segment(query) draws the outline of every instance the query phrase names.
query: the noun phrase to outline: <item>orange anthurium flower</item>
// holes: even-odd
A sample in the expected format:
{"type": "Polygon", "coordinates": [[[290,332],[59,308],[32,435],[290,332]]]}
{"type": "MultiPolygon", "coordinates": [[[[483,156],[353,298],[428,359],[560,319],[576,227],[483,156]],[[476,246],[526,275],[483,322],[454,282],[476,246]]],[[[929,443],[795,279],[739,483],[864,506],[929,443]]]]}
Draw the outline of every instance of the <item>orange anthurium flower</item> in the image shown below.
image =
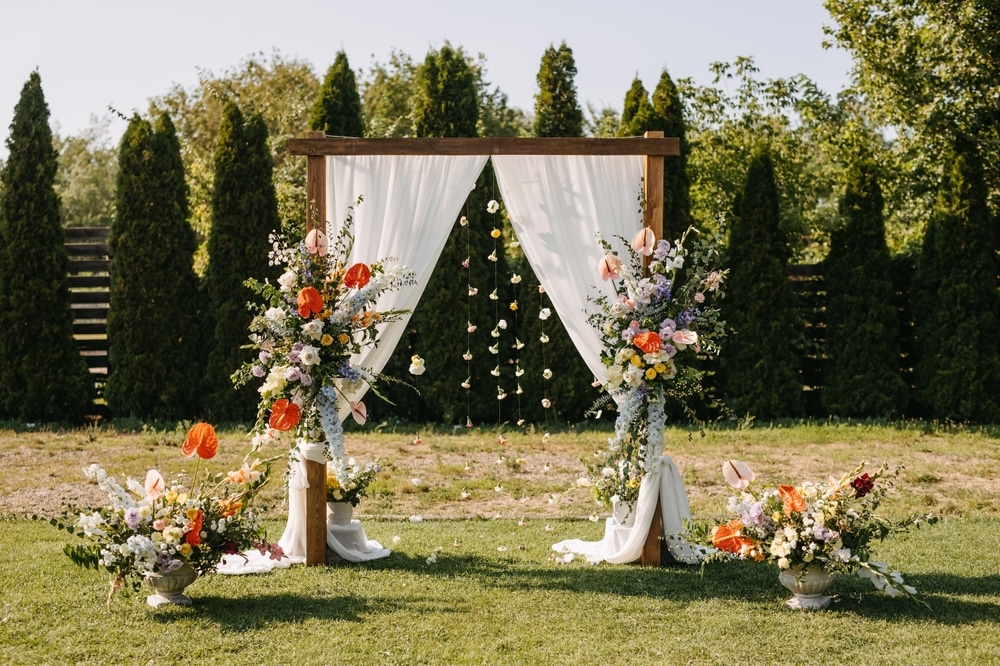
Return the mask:
{"type": "Polygon", "coordinates": [[[368,266],[362,263],[357,263],[350,267],[345,274],[343,282],[349,288],[362,288],[369,283],[371,276],[371,272],[368,266]]]}
{"type": "Polygon", "coordinates": [[[199,509],[196,519],[189,524],[189,530],[185,535],[185,542],[192,546],[198,546],[201,542],[200,532],[201,532],[203,525],[203,512],[199,509]]]}
{"type": "Polygon", "coordinates": [[[660,350],[662,346],[662,340],[657,332],[651,331],[637,333],[633,338],[633,344],[639,349],[645,353],[652,354],[660,350]]]}
{"type": "Polygon", "coordinates": [[[242,501],[235,499],[224,498],[218,500],[222,517],[230,517],[236,514],[242,507],[242,501]]]}
{"type": "Polygon", "coordinates": [[[272,405],[272,411],[269,420],[269,426],[274,429],[282,432],[290,430],[296,426],[300,420],[301,416],[301,409],[296,403],[292,402],[286,398],[281,398],[272,405]]]}
{"type": "Polygon", "coordinates": [[[722,551],[736,554],[740,552],[743,538],[741,533],[742,527],[742,523],[740,519],[735,519],[727,523],[717,526],[713,529],[712,536],[712,542],[715,547],[722,551]]]}
{"type": "Polygon", "coordinates": [[[791,515],[792,512],[802,512],[806,510],[806,503],[794,486],[788,485],[780,485],[776,487],[783,502],[783,507],[785,515],[791,515]]]}
{"type": "Polygon", "coordinates": [[[317,314],[323,311],[323,300],[322,296],[316,288],[311,286],[307,286],[300,291],[297,297],[298,311],[302,318],[307,318],[312,314],[317,314]]]}
{"type": "Polygon", "coordinates": [[[182,445],[182,454],[186,457],[190,457],[196,453],[202,459],[210,459],[215,456],[218,446],[218,438],[212,424],[202,422],[194,425],[189,431],[182,445]]]}

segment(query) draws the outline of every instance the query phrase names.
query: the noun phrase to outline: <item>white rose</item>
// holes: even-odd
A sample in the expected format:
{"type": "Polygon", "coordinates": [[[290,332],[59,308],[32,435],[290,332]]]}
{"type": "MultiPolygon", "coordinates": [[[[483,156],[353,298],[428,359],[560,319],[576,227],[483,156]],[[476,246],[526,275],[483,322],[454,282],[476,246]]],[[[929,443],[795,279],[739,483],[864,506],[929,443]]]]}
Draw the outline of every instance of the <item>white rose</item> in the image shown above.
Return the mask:
{"type": "Polygon", "coordinates": [[[289,269],[278,278],[278,283],[282,292],[290,292],[294,286],[297,276],[295,272],[289,269]]]}
{"type": "Polygon", "coordinates": [[[319,349],[309,345],[303,347],[299,354],[299,359],[301,364],[307,367],[310,367],[320,362],[319,349]]]}
{"type": "Polygon", "coordinates": [[[287,312],[284,309],[276,307],[271,307],[265,311],[264,315],[266,319],[280,325],[284,324],[287,316],[287,312]]]}
{"type": "Polygon", "coordinates": [[[324,322],[320,319],[314,319],[301,326],[301,331],[314,340],[318,340],[322,337],[324,322]]]}
{"type": "Polygon", "coordinates": [[[606,377],[606,382],[611,388],[615,388],[621,384],[623,380],[623,375],[621,366],[617,365],[613,365],[607,368],[606,377]]]}

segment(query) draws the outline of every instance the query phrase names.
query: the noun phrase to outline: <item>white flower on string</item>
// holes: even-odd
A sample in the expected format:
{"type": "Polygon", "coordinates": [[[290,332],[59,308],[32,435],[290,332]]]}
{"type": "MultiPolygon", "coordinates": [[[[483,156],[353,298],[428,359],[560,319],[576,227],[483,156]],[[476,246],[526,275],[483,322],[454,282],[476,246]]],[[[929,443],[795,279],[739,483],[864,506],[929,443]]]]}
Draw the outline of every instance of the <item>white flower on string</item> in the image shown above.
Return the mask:
{"type": "Polygon", "coordinates": [[[496,213],[499,209],[499,205],[497,201],[491,199],[487,205],[487,212],[491,214],[496,213]]]}

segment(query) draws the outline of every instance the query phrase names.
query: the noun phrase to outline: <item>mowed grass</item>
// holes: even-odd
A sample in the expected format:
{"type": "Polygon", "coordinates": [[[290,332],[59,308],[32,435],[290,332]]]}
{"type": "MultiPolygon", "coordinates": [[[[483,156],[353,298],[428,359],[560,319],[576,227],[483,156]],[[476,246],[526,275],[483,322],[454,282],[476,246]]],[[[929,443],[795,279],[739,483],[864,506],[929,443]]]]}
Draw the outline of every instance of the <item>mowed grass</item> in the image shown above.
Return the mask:
{"type": "MultiPolygon", "coordinates": [[[[92,497],[79,469],[87,460],[139,477],[151,466],[185,465],[175,453],[184,429],[123,433],[108,431],[0,432],[0,460],[8,470],[0,484],[0,622],[0,664],[567,664],[724,664],[728,663],[975,664],[1000,662],[1000,525],[996,502],[1000,451],[994,431],[912,425],[800,424],[746,429],[670,430],[666,447],[681,469],[696,518],[721,514],[726,494],[717,467],[727,458],[746,459],[766,481],[820,480],[850,469],[861,459],[907,466],[886,509],[894,514],[933,511],[944,517],[940,523],[883,543],[878,552],[918,588],[930,609],[877,593],[867,582],[849,576],[836,579],[834,608],[820,613],[793,612],[782,605],[788,597],[773,567],[740,562],[702,567],[649,568],[555,562],[550,545],[565,538],[599,539],[604,526],[587,518],[601,514],[584,489],[573,487],[587,456],[608,437],[604,430],[510,435],[507,446],[499,447],[492,432],[424,432],[400,431],[350,435],[347,450],[363,460],[377,455],[392,465],[380,495],[359,507],[369,536],[394,550],[390,558],[359,565],[291,568],[253,577],[206,576],[190,586],[194,607],[152,609],[145,605],[146,591],[118,593],[107,606],[108,575],[75,567],[60,551],[69,537],[42,520],[29,520],[20,504],[34,497],[36,513],[51,515],[53,488],[83,488],[78,497],[92,497]],[[470,486],[474,497],[463,503],[455,497],[470,486]]],[[[219,469],[242,457],[241,433],[224,433],[219,469]]],[[[283,529],[280,480],[274,486],[267,528],[273,538],[283,529]]]]}

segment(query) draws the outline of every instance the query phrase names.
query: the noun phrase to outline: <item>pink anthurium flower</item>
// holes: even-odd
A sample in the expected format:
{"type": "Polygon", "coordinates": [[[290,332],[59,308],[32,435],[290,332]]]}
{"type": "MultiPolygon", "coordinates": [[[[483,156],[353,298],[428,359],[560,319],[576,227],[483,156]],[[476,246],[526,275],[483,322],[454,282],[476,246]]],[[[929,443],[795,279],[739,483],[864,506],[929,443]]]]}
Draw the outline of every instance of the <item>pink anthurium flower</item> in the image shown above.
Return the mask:
{"type": "Polygon", "coordinates": [[[355,402],[351,401],[350,406],[351,412],[354,419],[359,425],[364,425],[367,419],[367,409],[363,402],[355,402]]]}
{"type": "Polygon", "coordinates": [[[691,345],[697,343],[698,337],[696,332],[686,329],[682,329],[674,332],[671,337],[674,343],[682,345],[691,345]]]}
{"type": "Polygon", "coordinates": [[[733,487],[739,489],[746,488],[755,476],[750,467],[741,461],[729,460],[722,465],[724,479],[733,487]]]}
{"type": "Polygon", "coordinates": [[[599,276],[604,280],[612,279],[616,280],[620,278],[620,271],[622,264],[620,259],[611,253],[607,253],[600,261],[598,267],[599,276]]]}
{"type": "Polygon", "coordinates": [[[635,252],[640,253],[644,256],[649,256],[653,253],[656,242],[655,233],[648,227],[644,227],[635,234],[631,241],[631,247],[635,252]]]}
{"type": "Polygon", "coordinates": [[[315,254],[319,256],[327,256],[329,249],[329,242],[325,233],[318,229],[313,229],[308,232],[305,240],[307,251],[311,254],[315,254]]]}
{"type": "Polygon", "coordinates": [[[152,500],[158,499],[163,493],[165,489],[165,482],[163,478],[157,470],[152,469],[148,471],[145,481],[144,488],[147,496],[152,500]]]}

